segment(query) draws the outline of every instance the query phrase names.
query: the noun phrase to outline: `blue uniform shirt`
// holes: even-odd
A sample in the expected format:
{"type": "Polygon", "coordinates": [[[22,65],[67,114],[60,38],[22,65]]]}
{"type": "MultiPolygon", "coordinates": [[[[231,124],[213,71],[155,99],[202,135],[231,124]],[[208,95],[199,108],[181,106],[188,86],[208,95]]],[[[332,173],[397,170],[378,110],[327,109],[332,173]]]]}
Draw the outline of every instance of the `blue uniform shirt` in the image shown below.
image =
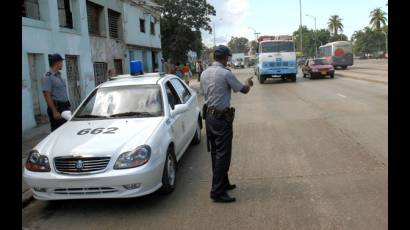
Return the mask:
{"type": "Polygon", "coordinates": [[[243,84],[235,77],[233,73],[222,64],[218,62],[214,62],[214,63],[202,72],[200,79],[201,79],[200,84],[202,90],[204,94],[205,99],[205,103],[207,103],[209,108],[212,106],[219,110],[222,110],[230,107],[231,89],[235,92],[239,91],[243,88],[243,84]]]}
{"type": "Polygon", "coordinates": [[[53,74],[51,71],[48,71],[42,79],[42,90],[50,93],[53,100],[61,102],[65,102],[68,101],[67,89],[65,81],[62,79],[60,71],[53,74]]]}

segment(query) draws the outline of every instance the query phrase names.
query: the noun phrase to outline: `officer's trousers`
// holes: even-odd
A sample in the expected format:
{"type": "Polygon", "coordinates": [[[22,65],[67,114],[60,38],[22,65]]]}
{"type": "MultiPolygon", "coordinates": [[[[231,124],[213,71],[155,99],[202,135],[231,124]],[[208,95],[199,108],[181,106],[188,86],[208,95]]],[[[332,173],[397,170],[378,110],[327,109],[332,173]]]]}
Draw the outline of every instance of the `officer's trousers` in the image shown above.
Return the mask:
{"type": "Polygon", "coordinates": [[[232,122],[227,121],[224,117],[219,118],[212,115],[207,115],[206,120],[206,127],[207,137],[209,141],[211,146],[212,168],[213,173],[211,194],[210,192],[211,198],[220,196],[225,193],[230,182],[229,183],[228,173],[230,165],[231,159],[232,141],[233,135],[232,122]]]}
{"type": "MultiPolygon", "coordinates": [[[[59,127],[65,123],[67,121],[63,118],[59,119],[60,120],[55,120],[53,114],[52,110],[48,107],[47,109],[47,113],[49,117],[51,129],[51,133],[52,132],[59,127]]],[[[70,110],[70,104],[67,100],[67,102],[60,102],[54,101],[54,104],[56,108],[59,113],[62,113],[63,111],[70,110]]]]}

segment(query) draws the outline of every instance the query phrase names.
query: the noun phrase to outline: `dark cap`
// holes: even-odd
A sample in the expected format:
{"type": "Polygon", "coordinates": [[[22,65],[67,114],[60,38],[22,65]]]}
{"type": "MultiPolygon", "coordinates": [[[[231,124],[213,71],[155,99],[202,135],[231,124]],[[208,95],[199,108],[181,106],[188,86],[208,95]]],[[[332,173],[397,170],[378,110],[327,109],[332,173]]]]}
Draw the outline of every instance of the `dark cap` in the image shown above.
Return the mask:
{"type": "Polygon", "coordinates": [[[51,66],[56,63],[60,61],[64,60],[64,58],[62,58],[62,56],[58,54],[51,54],[49,60],[50,60],[50,64],[51,66]]]}
{"type": "Polygon", "coordinates": [[[232,54],[230,50],[227,46],[222,45],[218,45],[220,46],[217,46],[214,52],[214,56],[221,56],[219,57],[228,56],[232,56],[232,54]]]}

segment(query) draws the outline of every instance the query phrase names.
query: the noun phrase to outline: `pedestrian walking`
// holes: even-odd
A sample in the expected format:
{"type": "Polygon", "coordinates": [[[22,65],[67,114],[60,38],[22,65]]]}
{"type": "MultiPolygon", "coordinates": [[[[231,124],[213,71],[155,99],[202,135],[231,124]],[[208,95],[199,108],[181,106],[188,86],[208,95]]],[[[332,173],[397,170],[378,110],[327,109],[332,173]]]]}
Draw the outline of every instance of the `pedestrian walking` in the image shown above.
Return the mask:
{"type": "Polygon", "coordinates": [[[183,78],[185,82],[185,83],[189,85],[190,72],[189,63],[186,63],[182,68],[182,72],[183,78]]]}
{"type": "Polygon", "coordinates": [[[200,81],[200,77],[202,73],[203,69],[203,67],[201,61],[202,60],[198,60],[196,63],[196,72],[198,75],[198,81],[200,81]]]}
{"type": "Polygon", "coordinates": [[[50,69],[45,75],[42,79],[42,88],[44,97],[47,104],[47,113],[49,117],[52,132],[66,122],[66,120],[62,118],[61,113],[64,111],[70,111],[70,103],[68,99],[66,82],[62,79],[60,71],[63,66],[63,58],[58,54],[53,54],[50,58],[50,69]]]}
{"type": "Polygon", "coordinates": [[[233,124],[235,112],[234,108],[230,107],[231,91],[247,94],[253,85],[252,77],[248,78],[243,85],[230,70],[226,68],[229,57],[232,56],[230,49],[226,46],[220,45],[214,50],[214,58],[215,62],[202,72],[200,85],[205,97],[205,103],[203,109],[203,114],[206,124],[207,145],[208,149],[211,153],[213,178],[212,179],[212,188],[209,196],[216,202],[234,202],[235,198],[228,195],[227,191],[236,188],[236,185],[230,183],[228,175],[231,160],[231,156],[233,132],[233,124]]]}

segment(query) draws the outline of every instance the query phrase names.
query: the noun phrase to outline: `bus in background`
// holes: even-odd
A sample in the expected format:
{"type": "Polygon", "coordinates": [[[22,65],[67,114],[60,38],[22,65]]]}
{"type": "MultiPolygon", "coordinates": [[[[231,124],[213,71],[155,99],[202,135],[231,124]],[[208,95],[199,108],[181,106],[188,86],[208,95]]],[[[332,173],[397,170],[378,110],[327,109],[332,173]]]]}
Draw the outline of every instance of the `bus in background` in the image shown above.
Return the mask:
{"type": "Polygon", "coordinates": [[[319,57],[325,58],[328,62],[332,64],[335,68],[340,67],[343,69],[347,69],[347,66],[352,66],[353,64],[353,60],[352,45],[350,42],[346,41],[337,41],[335,42],[327,43],[327,44],[319,47],[319,57]]]}
{"type": "Polygon", "coordinates": [[[289,79],[293,82],[296,82],[297,66],[296,60],[295,45],[292,36],[283,35],[285,36],[260,36],[258,39],[258,52],[256,60],[255,72],[261,85],[263,84],[267,78],[281,77],[283,81],[289,79]]]}

